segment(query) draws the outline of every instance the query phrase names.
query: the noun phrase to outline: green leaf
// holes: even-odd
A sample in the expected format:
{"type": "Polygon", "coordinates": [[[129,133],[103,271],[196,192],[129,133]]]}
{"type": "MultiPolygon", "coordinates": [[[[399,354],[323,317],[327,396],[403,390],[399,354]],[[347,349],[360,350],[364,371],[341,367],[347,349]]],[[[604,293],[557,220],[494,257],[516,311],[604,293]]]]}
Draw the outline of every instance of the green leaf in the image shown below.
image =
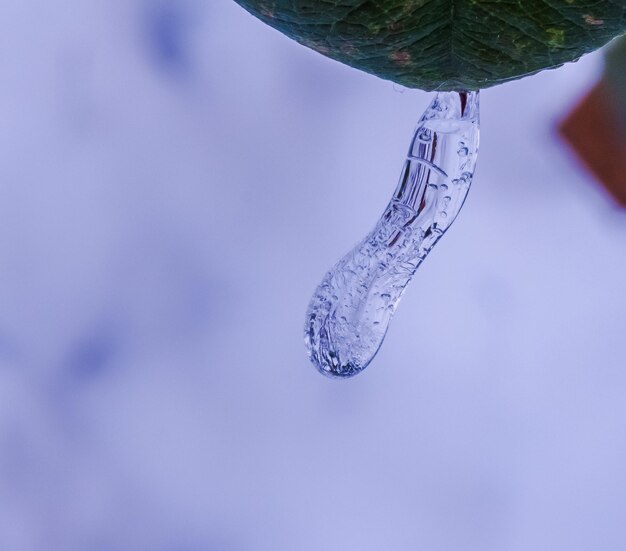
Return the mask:
{"type": "Polygon", "coordinates": [[[491,86],[561,65],[596,49],[626,31],[626,0],[274,0],[235,0],[243,7],[261,20],[301,43],[333,59],[408,87],[429,90],[474,90],[491,86]]]}
{"type": "Polygon", "coordinates": [[[621,120],[621,127],[626,132],[626,36],[615,42],[612,46],[606,53],[605,78],[612,92],[615,99],[614,104],[621,120]]]}

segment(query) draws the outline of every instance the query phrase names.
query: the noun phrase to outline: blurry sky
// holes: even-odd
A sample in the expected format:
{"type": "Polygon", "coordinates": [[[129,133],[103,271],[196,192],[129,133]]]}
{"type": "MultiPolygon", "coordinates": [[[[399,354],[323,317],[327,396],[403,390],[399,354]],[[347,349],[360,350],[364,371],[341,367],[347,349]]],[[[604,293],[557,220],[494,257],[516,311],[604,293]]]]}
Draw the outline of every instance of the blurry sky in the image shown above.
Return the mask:
{"type": "Polygon", "coordinates": [[[301,336],[308,299],[327,268],[372,227],[393,191],[414,125],[429,101],[429,94],[405,90],[321,57],[260,24],[230,0],[5,0],[0,3],[0,453],[0,550],[5,551],[414,551],[573,551],[626,549],[626,401],[626,218],[576,165],[554,135],[555,123],[593,82],[601,68],[601,55],[590,55],[577,64],[483,92],[481,153],[472,191],[458,220],[421,268],[403,300],[380,354],[365,372],[349,382],[324,379],[307,361],[301,336]]]}

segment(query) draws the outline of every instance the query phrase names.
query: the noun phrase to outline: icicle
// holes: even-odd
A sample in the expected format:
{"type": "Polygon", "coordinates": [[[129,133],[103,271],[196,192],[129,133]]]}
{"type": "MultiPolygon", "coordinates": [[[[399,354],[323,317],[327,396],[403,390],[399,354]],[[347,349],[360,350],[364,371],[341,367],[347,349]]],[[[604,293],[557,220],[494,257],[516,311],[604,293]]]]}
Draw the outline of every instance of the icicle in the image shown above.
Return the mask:
{"type": "Polygon", "coordinates": [[[306,316],[305,341],[311,360],[321,373],[333,377],[350,377],[362,371],[372,360],[381,346],[389,324],[404,290],[424,258],[455,219],[463,204],[471,183],[478,151],[479,133],[479,92],[440,92],[434,99],[418,123],[396,191],[373,231],[369,234],[328,272],[312,297],[306,316]]]}

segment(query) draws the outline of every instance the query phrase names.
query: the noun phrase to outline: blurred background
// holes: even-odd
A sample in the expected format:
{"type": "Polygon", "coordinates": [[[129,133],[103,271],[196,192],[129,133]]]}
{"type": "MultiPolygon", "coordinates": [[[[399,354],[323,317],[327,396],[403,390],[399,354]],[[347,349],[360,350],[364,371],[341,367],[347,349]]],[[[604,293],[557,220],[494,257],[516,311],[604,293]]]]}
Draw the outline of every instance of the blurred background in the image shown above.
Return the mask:
{"type": "Polygon", "coordinates": [[[626,215],[579,165],[556,135],[557,123],[602,73],[602,54],[482,93],[482,148],[474,184],[463,213],[420,270],[404,298],[381,352],[365,373],[347,382],[321,377],[306,359],[302,334],[306,305],[325,271],[373,226],[393,191],[414,126],[431,97],[344,67],[296,44],[257,21],[230,0],[6,0],[0,3],[0,370],[0,549],[8,551],[294,551],[330,550],[541,551],[626,548],[626,401],[626,215]]]}

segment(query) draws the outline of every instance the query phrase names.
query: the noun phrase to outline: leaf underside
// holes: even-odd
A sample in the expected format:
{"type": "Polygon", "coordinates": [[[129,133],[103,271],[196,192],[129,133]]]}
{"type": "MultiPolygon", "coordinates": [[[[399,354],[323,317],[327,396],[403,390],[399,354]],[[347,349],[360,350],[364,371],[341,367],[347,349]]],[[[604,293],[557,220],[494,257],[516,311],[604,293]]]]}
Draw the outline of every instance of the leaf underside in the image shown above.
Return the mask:
{"type": "Polygon", "coordinates": [[[408,87],[429,90],[473,90],[485,88],[566,63],[596,49],[626,31],[626,0],[315,0],[235,0],[243,7],[257,17],[295,40],[333,59],[408,87]]]}

